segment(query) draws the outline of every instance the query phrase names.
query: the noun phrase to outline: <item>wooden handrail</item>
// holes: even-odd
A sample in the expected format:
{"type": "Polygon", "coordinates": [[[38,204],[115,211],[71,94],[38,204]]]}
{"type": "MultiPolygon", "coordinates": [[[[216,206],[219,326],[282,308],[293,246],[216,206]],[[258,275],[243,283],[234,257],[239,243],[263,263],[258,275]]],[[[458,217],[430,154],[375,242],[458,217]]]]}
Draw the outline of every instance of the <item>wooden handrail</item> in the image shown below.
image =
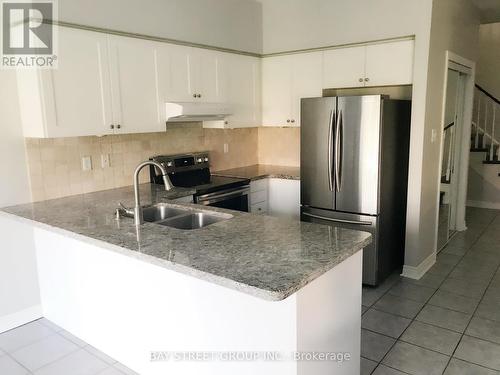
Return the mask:
{"type": "Polygon", "coordinates": [[[498,104],[500,104],[500,100],[495,97],[479,85],[477,84],[475,84],[475,86],[478,90],[482,92],[491,99],[498,104]]]}

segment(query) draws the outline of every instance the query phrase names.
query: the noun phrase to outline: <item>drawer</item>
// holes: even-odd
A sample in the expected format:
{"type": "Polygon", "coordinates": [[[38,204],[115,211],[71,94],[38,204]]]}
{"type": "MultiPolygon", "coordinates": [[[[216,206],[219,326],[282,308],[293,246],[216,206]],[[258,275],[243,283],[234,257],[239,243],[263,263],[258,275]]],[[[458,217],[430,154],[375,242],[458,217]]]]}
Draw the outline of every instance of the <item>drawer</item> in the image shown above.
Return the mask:
{"type": "Polygon", "coordinates": [[[267,190],[262,191],[252,192],[250,195],[250,203],[251,205],[263,202],[268,200],[268,194],[267,190]]]}
{"type": "Polygon", "coordinates": [[[267,214],[268,206],[267,207],[267,202],[259,202],[261,203],[253,204],[250,207],[250,212],[256,214],[267,214]]]}
{"type": "Polygon", "coordinates": [[[259,179],[261,180],[252,181],[250,185],[251,192],[254,192],[266,190],[268,189],[268,179],[259,179]]]}

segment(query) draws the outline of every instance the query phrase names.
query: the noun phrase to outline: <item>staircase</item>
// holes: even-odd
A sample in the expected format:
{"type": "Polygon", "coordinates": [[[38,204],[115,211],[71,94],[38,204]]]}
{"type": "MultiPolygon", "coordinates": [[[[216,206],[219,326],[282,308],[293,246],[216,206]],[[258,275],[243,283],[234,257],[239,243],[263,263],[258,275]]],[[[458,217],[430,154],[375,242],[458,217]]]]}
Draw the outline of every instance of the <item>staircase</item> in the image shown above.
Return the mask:
{"type": "Polygon", "coordinates": [[[471,135],[471,152],[475,152],[484,153],[484,157],[483,164],[496,164],[500,165],[500,101],[481,87],[476,84],[474,110],[471,135]]]}

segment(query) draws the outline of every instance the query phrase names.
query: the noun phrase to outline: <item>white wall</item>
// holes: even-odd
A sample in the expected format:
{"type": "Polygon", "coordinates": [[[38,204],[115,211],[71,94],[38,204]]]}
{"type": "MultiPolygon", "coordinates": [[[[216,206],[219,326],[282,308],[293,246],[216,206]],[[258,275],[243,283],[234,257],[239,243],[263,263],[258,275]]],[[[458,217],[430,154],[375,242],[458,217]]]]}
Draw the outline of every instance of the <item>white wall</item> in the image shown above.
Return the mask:
{"type": "MultiPolygon", "coordinates": [[[[16,226],[14,231],[11,221],[0,217],[0,332],[7,330],[34,318],[40,313],[39,304],[39,295],[32,228],[28,226],[16,226]]],[[[0,70],[0,169],[2,173],[2,178],[0,182],[0,207],[29,202],[31,198],[26,162],[25,146],[20,123],[15,76],[15,72],[11,70],[0,70]]]]}
{"type": "Polygon", "coordinates": [[[418,230],[408,234],[411,238],[410,246],[407,250],[405,262],[412,265],[418,265],[435,250],[438,202],[439,158],[442,132],[438,131],[442,128],[443,98],[445,92],[444,83],[446,72],[446,49],[472,61],[476,61],[478,56],[479,11],[467,0],[439,0],[433,2],[431,36],[429,58],[426,104],[425,126],[423,130],[422,159],[421,183],[419,187],[420,193],[420,208],[418,230]],[[437,129],[439,135],[435,142],[431,142],[432,129],[437,129]]]}
{"type": "Polygon", "coordinates": [[[258,53],[262,51],[262,15],[260,2],[253,0],[97,0],[64,0],[59,2],[59,20],[79,24],[178,40],[258,53]]]}
{"type": "Polygon", "coordinates": [[[266,53],[359,42],[411,35],[415,35],[415,55],[413,79],[413,91],[410,157],[407,226],[406,265],[416,266],[422,260],[420,245],[420,220],[423,203],[421,193],[422,180],[424,165],[423,160],[428,64],[431,22],[432,0],[415,1],[411,0],[353,0],[349,1],[335,0],[262,0],[263,8],[263,46],[266,53]]]}
{"type": "Polygon", "coordinates": [[[500,209],[500,178],[498,174],[500,170],[497,165],[486,165],[482,163],[485,158],[485,153],[471,153],[470,158],[468,184],[467,203],[469,206],[473,206],[487,208],[500,209]]]}
{"type": "Polygon", "coordinates": [[[500,98],[500,23],[494,23],[481,25],[479,29],[479,56],[477,68],[476,82],[492,94],[497,98],[500,98]]]}
{"type": "Polygon", "coordinates": [[[425,37],[430,27],[430,0],[348,0],[261,0],[263,8],[263,45],[264,53],[269,53],[292,50],[337,45],[411,35],[418,35],[417,43],[425,43],[425,37]]]}

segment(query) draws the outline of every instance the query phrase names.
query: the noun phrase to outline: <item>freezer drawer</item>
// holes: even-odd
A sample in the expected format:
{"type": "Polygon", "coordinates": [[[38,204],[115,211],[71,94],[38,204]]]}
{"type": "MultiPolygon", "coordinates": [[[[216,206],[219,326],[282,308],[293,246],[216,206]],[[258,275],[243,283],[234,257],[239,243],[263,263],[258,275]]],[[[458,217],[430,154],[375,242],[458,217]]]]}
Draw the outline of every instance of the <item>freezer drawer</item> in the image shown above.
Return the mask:
{"type": "Polygon", "coordinates": [[[376,286],[378,282],[378,257],[377,253],[378,249],[378,216],[371,216],[341,213],[333,211],[316,209],[308,207],[301,207],[301,220],[303,221],[362,231],[369,232],[372,236],[372,242],[363,251],[363,284],[376,286]]]}

